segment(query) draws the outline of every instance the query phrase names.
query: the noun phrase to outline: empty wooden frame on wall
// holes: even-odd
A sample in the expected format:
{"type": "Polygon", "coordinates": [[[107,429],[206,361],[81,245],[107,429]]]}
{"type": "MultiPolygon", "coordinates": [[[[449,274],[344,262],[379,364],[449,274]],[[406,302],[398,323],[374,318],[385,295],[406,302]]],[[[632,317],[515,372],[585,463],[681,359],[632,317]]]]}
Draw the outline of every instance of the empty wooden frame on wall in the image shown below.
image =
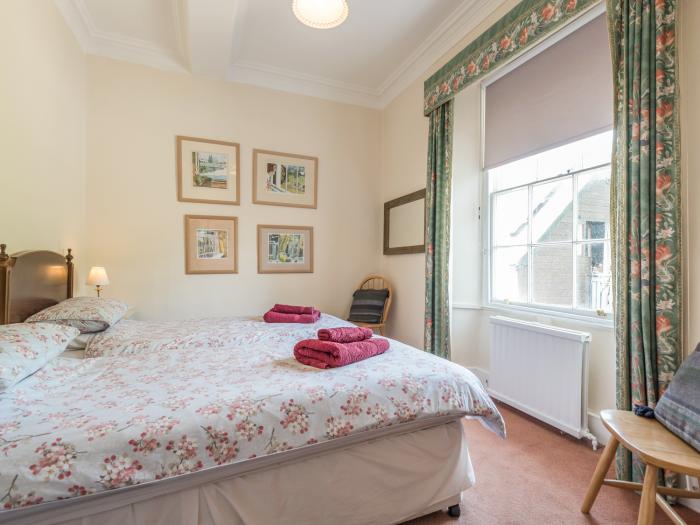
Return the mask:
{"type": "Polygon", "coordinates": [[[384,220],[383,253],[387,255],[425,253],[425,202],[426,190],[423,189],[384,203],[384,220]]]}

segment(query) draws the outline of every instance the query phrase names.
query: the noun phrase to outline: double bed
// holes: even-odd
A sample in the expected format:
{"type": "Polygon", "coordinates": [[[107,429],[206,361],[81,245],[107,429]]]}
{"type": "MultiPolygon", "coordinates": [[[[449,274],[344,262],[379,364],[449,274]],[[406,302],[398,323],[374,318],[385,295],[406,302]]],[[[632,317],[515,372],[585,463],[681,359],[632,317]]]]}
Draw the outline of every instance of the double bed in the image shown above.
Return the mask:
{"type": "MultiPolygon", "coordinates": [[[[89,338],[81,359],[67,352],[0,396],[0,488],[1,500],[0,523],[131,524],[292,524],[305,523],[382,524],[397,523],[443,508],[458,511],[461,493],[475,482],[461,419],[466,416],[478,418],[498,435],[506,435],[501,416],[475,376],[457,365],[390,339],[390,348],[382,355],[341,368],[320,370],[302,365],[291,356],[295,342],[314,336],[319,328],[351,325],[325,313],[317,323],[308,325],[266,324],[258,318],[225,318],[155,323],[126,319],[89,338]]],[[[19,322],[43,308],[72,295],[72,260],[51,252],[27,252],[0,262],[1,321],[19,322]]]]}

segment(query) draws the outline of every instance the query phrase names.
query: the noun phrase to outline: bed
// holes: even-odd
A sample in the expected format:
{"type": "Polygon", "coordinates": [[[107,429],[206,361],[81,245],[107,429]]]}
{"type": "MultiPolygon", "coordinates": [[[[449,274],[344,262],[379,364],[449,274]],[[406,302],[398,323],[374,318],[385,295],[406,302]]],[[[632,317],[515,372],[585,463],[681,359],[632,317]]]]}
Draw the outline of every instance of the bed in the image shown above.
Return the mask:
{"type": "MultiPolygon", "coordinates": [[[[25,524],[232,524],[303,523],[394,524],[447,507],[456,515],[461,493],[475,482],[461,419],[466,416],[478,418],[497,435],[505,436],[504,421],[476,378],[462,367],[392,340],[387,353],[343,368],[320,371],[300,364],[291,357],[292,344],[324,327],[350,324],[326,314],[314,325],[268,325],[255,318],[226,318],[154,323],[125,319],[88,340],[84,358],[59,357],[0,397],[0,488],[1,500],[0,523],[25,524]]],[[[0,321],[21,322],[34,312],[72,295],[72,258],[49,252],[26,252],[12,258],[0,252],[0,321]]]]}

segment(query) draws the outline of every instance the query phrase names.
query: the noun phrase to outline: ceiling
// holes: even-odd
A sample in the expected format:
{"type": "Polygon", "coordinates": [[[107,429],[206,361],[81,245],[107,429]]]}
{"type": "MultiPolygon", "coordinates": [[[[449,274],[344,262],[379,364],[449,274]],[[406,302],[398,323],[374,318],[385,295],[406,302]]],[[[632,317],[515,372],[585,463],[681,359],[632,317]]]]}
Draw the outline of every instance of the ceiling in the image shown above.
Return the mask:
{"type": "Polygon", "coordinates": [[[314,30],[299,23],[292,13],[290,0],[54,0],[85,52],[169,70],[183,71],[376,108],[383,107],[505,0],[348,0],[350,15],[344,24],[332,30],[314,30]]]}

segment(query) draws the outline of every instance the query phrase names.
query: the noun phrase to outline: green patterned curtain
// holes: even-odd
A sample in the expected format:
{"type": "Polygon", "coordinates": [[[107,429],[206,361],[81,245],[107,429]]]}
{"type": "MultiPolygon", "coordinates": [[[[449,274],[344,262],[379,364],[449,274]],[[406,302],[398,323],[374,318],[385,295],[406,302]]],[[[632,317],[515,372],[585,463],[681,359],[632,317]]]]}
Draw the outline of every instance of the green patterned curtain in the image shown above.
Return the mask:
{"type": "Polygon", "coordinates": [[[429,138],[426,195],[425,237],[426,253],[426,283],[424,349],[443,358],[450,359],[450,320],[449,277],[451,190],[453,117],[453,102],[449,100],[432,111],[429,117],[429,138]]]}
{"type": "MultiPolygon", "coordinates": [[[[617,404],[619,409],[630,410],[634,404],[654,406],[667,387],[682,358],[682,302],[679,136],[676,44],[676,0],[607,0],[616,99],[612,194],[611,198],[617,352],[617,404]]],[[[617,469],[619,478],[641,480],[644,466],[626,451],[619,451],[617,469]]]]}

